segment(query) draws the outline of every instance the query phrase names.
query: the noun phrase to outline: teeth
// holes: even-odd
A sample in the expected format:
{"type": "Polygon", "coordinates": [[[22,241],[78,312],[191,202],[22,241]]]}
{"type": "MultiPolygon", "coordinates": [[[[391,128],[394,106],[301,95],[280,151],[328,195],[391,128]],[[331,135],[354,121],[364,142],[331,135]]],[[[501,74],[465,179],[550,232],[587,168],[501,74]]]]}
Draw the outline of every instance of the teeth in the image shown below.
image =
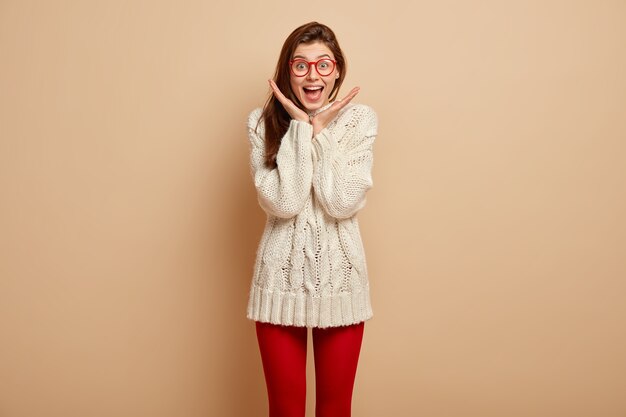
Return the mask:
{"type": "Polygon", "coordinates": [[[304,87],[304,89],[311,90],[316,90],[324,88],[321,86],[316,86],[314,87],[304,87]]]}

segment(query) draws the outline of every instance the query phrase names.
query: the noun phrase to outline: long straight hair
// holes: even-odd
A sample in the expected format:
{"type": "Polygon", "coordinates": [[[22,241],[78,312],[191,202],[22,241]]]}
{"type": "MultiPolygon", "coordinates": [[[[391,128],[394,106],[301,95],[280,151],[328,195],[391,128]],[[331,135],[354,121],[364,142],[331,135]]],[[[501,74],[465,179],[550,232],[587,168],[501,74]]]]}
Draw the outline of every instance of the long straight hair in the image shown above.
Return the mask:
{"type": "MultiPolygon", "coordinates": [[[[326,25],[313,21],[296,28],[286,39],[281,50],[273,79],[282,93],[302,110],[306,111],[306,109],[291,89],[289,61],[293,53],[299,44],[307,44],[319,41],[323,43],[331,50],[334,55],[340,75],[335,81],[334,86],[329,95],[329,102],[334,101],[345,78],[346,72],[346,60],[333,31],[326,25]]],[[[292,118],[270,89],[270,94],[264,105],[259,122],[263,119],[265,134],[265,166],[272,168],[276,167],[276,156],[282,138],[287,131],[292,118]]]]}

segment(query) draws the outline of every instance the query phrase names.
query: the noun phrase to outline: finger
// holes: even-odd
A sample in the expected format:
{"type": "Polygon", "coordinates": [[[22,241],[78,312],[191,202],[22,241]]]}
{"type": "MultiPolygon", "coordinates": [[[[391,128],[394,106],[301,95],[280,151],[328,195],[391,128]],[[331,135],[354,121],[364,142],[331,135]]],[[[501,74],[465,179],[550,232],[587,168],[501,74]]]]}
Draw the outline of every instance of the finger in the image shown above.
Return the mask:
{"type": "Polygon", "coordinates": [[[278,100],[280,101],[287,112],[294,117],[294,112],[298,112],[299,110],[292,100],[286,97],[280,90],[273,80],[271,80],[273,87],[274,93],[278,100]]]}
{"type": "Polygon", "coordinates": [[[360,87],[354,87],[342,101],[349,101],[357,95],[360,90],[360,87]]]}
{"type": "Polygon", "coordinates": [[[288,98],[282,93],[273,79],[268,80],[276,98],[280,101],[287,112],[294,118],[298,118],[301,120],[309,120],[308,114],[303,111],[298,107],[294,103],[291,99],[288,98]]]}
{"type": "Polygon", "coordinates": [[[271,90],[272,88],[273,94],[279,99],[285,96],[282,95],[282,93],[278,87],[273,80],[268,80],[270,85],[271,90]]]}
{"type": "Polygon", "coordinates": [[[282,103],[286,105],[288,100],[284,95],[273,80],[269,80],[269,82],[274,94],[278,100],[282,103]]]}
{"type": "Polygon", "coordinates": [[[360,90],[360,87],[354,87],[343,99],[337,100],[334,102],[338,104],[337,105],[336,109],[339,110],[349,103],[360,90]]]}

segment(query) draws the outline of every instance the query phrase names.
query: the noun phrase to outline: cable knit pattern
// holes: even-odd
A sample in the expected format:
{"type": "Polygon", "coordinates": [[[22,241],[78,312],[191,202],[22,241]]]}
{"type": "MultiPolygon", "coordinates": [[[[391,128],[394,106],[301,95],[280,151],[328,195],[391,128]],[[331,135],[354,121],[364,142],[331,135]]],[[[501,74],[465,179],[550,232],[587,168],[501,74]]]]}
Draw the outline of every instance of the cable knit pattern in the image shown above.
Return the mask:
{"type": "Polygon", "coordinates": [[[270,169],[264,166],[264,126],[262,120],[254,131],[263,109],[257,107],[249,114],[247,123],[250,148],[250,170],[257,193],[258,203],[268,216],[257,251],[247,308],[247,317],[252,320],[285,325],[316,327],[328,327],[348,325],[367,320],[373,317],[365,252],[356,215],[366,204],[366,193],[372,187],[373,147],[378,125],[377,115],[371,107],[361,104],[348,103],[333,120],[313,138],[313,126],[309,123],[292,119],[276,156],[277,168],[270,169]]]}

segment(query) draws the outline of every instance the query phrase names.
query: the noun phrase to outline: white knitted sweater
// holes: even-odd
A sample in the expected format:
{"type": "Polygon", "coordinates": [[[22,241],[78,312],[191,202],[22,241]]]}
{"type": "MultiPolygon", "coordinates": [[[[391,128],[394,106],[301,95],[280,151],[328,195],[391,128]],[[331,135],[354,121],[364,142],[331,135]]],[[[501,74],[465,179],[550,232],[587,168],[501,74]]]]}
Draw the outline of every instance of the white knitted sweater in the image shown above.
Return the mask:
{"type": "MultiPolygon", "coordinates": [[[[334,120],[314,137],[311,123],[291,119],[287,133],[283,136],[276,158],[277,168],[269,169],[264,166],[264,125],[262,120],[255,131],[262,109],[257,107],[249,114],[247,126],[250,145],[250,166],[259,204],[268,217],[257,251],[247,308],[247,319],[285,325],[313,327],[329,327],[353,324],[370,319],[373,315],[365,254],[356,214],[366,204],[366,193],[372,186],[373,146],[378,126],[377,116],[373,109],[363,104],[350,103],[342,109],[334,120]]],[[[333,103],[329,103],[313,113],[324,110],[333,103]]]]}

